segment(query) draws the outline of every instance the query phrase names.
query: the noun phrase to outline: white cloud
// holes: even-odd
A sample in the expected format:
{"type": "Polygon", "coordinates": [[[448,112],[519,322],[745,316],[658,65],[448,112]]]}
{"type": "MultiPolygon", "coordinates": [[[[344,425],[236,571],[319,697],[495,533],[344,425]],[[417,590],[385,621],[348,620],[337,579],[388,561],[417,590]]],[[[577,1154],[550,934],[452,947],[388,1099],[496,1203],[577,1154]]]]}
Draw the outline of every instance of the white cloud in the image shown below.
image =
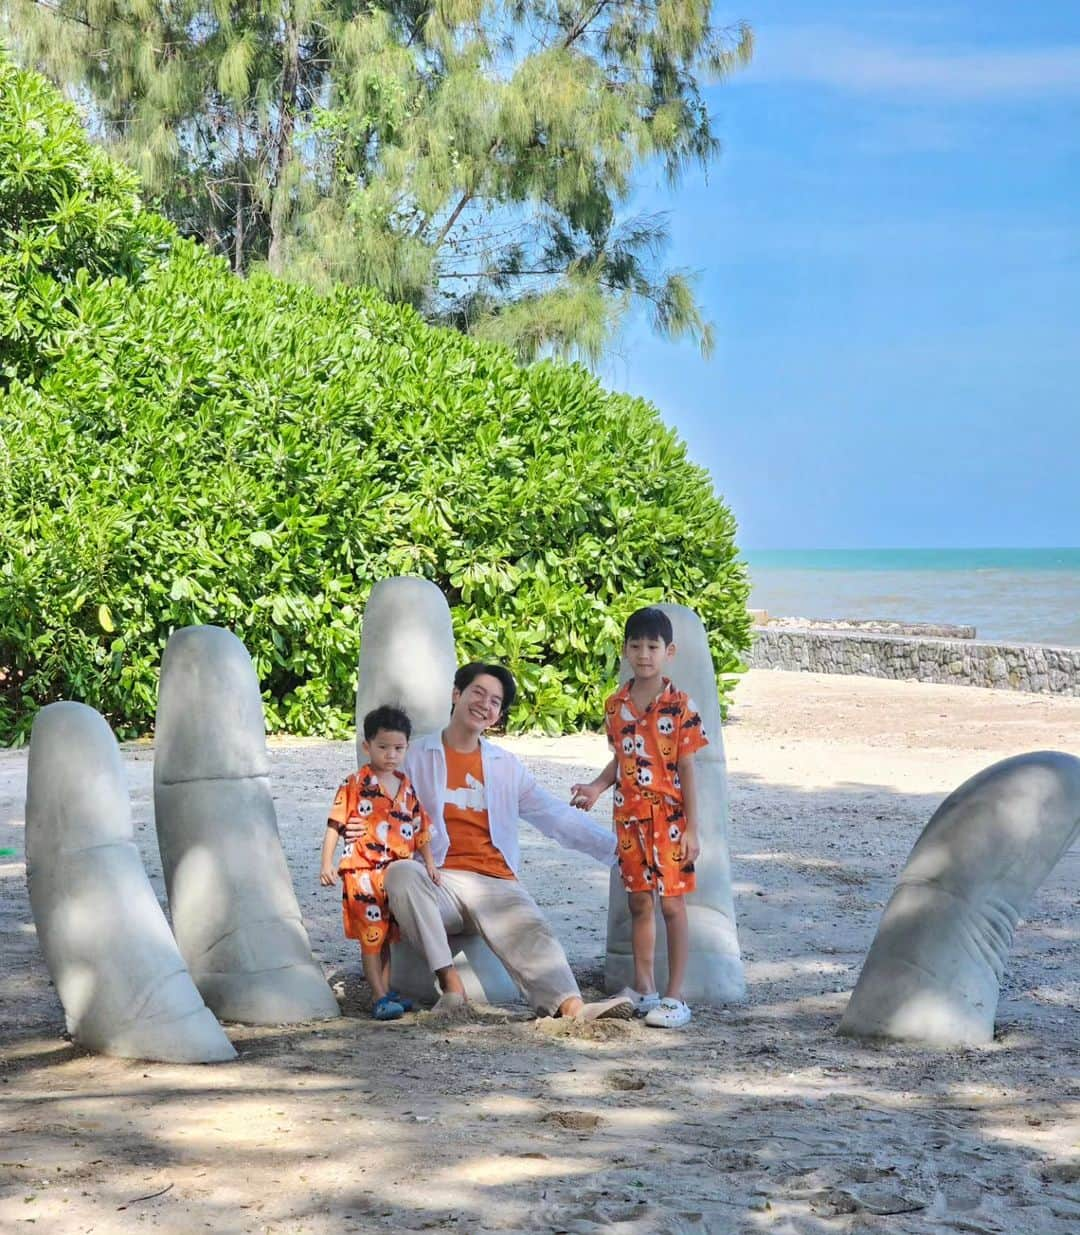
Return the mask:
{"type": "Polygon", "coordinates": [[[1014,100],[1063,95],[1080,95],[1080,45],[1017,50],[928,50],[890,45],[852,36],[846,31],[816,26],[792,28],[769,27],[757,30],[754,62],[746,73],[735,75],[734,82],[808,82],[858,94],[978,101],[1014,100]]]}

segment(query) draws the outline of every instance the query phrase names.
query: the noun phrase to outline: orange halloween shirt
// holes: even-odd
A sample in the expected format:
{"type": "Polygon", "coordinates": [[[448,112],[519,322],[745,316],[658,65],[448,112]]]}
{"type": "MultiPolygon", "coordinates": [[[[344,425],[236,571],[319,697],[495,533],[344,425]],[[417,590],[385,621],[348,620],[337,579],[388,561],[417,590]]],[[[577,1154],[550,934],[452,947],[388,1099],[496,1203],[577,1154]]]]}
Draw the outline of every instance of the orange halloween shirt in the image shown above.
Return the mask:
{"type": "Polygon", "coordinates": [[[347,870],[380,870],[394,860],[412,857],[420,846],[430,842],[430,822],[407,776],[401,773],[397,792],[393,798],[386,793],[370,765],[364,765],[338,788],[327,821],[343,834],[347,823],[357,820],[361,825],[360,835],[351,847],[347,846],[338,867],[339,872],[347,870]]]}
{"type": "Polygon", "coordinates": [[[342,883],[343,926],[346,937],[358,940],[363,951],[374,954],[380,953],[385,943],[397,937],[397,929],[389,910],[385,882],[385,871],[394,861],[411,859],[418,847],[430,842],[430,822],[408,778],[401,773],[397,792],[392,798],[385,792],[369,765],[365,765],[338,788],[327,822],[343,833],[348,822],[357,821],[362,825],[360,835],[352,846],[347,846],[338,868],[342,883]]]}
{"type": "Polygon", "coordinates": [[[638,710],[631,696],[632,680],[627,682],[605,702],[605,726],[609,742],[617,760],[617,778],[615,788],[615,817],[637,802],[661,800],[681,806],[683,798],[678,771],[678,760],[693,754],[708,744],[696,705],[685,693],[678,690],[669,679],[663,677],[663,687],[643,712],[638,710]]]}

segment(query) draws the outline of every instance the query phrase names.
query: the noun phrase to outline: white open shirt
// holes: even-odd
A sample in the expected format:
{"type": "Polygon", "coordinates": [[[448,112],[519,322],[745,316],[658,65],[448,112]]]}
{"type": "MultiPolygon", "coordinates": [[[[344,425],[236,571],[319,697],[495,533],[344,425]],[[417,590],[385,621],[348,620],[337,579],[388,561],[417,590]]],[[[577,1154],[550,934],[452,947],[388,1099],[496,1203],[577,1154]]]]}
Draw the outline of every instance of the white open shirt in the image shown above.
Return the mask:
{"type": "MultiPolygon", "coordinates": [[[[561,801],[540,785],[516,756],[484,739],[479,739],[491,840],[516,876],[520,863],[519,822],[522,818],[566,848],[575,849],[610,867],[616,860],[616,843],[613,831],[596,823],[588,814],[561,801]]],[[[442,866],[450,847],[444,816],[446,789],[446,762],[441,731],[416,739],[410,746],[403,766],[432,822],[431,854],[437,866],[442,866]]]]}

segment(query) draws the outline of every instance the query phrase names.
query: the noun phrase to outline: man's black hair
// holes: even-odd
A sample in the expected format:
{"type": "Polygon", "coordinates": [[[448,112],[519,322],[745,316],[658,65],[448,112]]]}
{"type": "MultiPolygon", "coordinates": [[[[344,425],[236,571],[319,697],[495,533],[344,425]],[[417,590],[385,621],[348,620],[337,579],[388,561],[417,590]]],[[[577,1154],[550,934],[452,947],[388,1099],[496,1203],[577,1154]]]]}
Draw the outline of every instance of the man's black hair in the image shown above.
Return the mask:
{"type": "Polygon", "coordinates": [[[405,734],[406,739],[411,737],[412,722],[406,712],[400,708],[389,705],[382,705],[367,713],[363,720],[363,731],[365,740],[370,741],[381,731],[386,731],[405,734]]]}
{"type": "Polygon", "coordinates": [[[662,639],[666,645],[674,642],[673,628],[669,618],[661,609],[654,607],[645,607],[636,611],[627,619],[624,630],[624,643],[634,639],[662,639]]]}
{"type": "Polygon", "coordinates": [[[511,672],[502,665],[477,662],[471,662],[457,669],[454,680],[454,686],[460,693],[480,675],[488,675],[497,679],[503,687],[503,700],[500,716],[505,717],[515,701],[517,690],[515,681],[511,672]]]}

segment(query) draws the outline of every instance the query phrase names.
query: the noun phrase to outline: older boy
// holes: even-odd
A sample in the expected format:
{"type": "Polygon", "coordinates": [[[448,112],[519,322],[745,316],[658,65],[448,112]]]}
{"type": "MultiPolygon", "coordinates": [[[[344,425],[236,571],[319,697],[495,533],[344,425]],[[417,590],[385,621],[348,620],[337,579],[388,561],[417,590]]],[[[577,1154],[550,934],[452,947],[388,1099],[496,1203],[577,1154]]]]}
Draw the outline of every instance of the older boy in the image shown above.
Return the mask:
{"type": "Polygon", "coordinates": [[[626,991],[649,1026],[675,1029],[688,1023],[692,1014],[681,996],[690,946],[685,895],[695,889],[694,864],[700,853],[692,755],[708,743],[695,704],[661,673],[675,652],[671,620],[658,608],[636,610],[625,623],[623,652],[634,675],[604,704],[607,735],[615,756],[594,781],[573,786],[571,803],[589,810],[603,791],[615,784],[614,809],[620,872],[630,908],[635,989],[626,991]],[[654,899],[659,894],[668,952],[668,981],[663,999],[656,992],[654,976],[655,928],[654,899]]]}

